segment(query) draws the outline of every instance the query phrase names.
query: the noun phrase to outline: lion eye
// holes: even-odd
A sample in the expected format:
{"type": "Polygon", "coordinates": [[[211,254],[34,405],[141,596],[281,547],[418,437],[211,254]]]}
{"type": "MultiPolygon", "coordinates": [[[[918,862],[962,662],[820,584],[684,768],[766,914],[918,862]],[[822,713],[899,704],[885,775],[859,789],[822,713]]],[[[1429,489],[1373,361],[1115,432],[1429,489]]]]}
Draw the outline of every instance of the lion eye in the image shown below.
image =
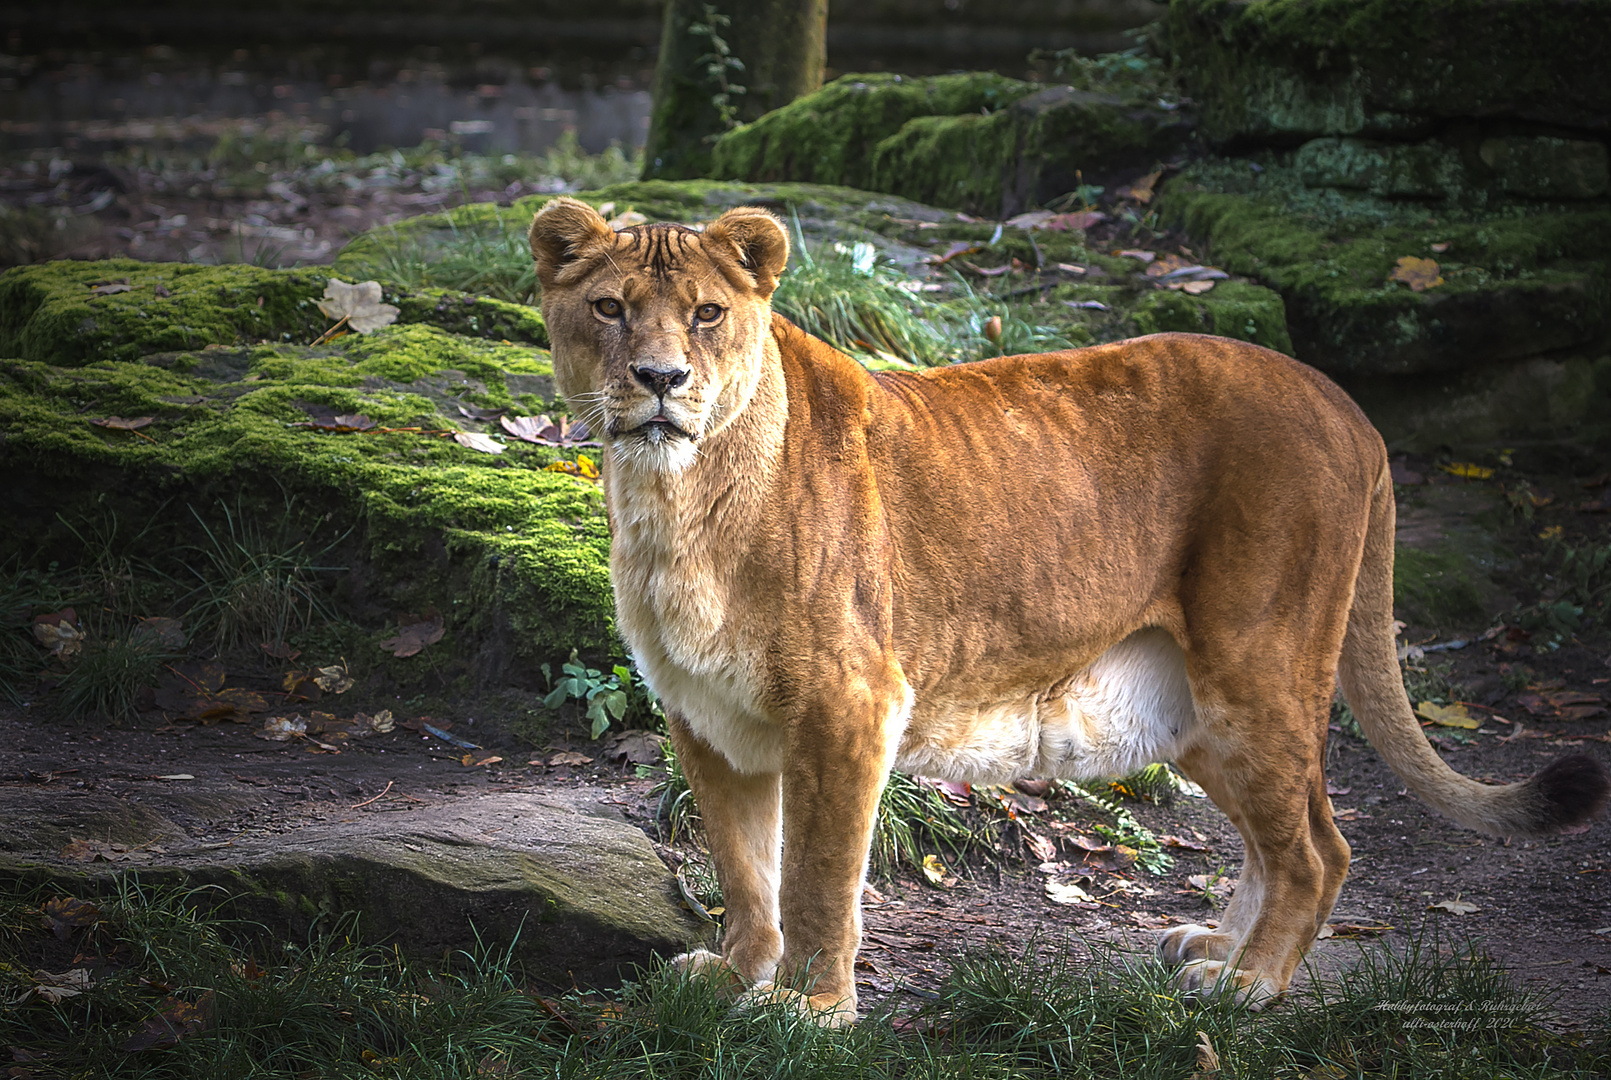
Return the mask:
{"type": "Polygon", "coordinates": [[[708,303],[697,307],[695,314],[698,321],[709,323],[714,322],[721,317],[723,310],[718,304],[708,303]]]}
{"type": "Polygon", "coordinates": [[[624,309],[620,301],[614,298],[604,298],[594,302],[594,307],[598,314],[608,319],[615,319],[621,317],[624,309]]]}

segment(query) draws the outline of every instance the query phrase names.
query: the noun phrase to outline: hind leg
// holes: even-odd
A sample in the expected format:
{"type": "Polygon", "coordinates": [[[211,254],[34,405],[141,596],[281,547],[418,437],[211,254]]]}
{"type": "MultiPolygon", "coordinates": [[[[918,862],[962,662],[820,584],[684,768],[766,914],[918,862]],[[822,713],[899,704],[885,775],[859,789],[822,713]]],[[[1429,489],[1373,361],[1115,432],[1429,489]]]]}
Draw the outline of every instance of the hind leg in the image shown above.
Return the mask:
{"type": "Polygon", "coordinates": [[[1278,746],[1204,745],[1182,757],[1182,767],[1199,782],[1238,827],[1247,849],[1242,878],[1217,932],[1200,927],[1180,927],[1170,931],[1159,947],[1165,962],[1178,966],[1181,988],[1196,993],[1230,994],[1257,1007],[1285,993],[1297,966],[1331,911],[1346,872],[1349,848],[1332,823],[1321,766],[1323,758],[1301,737],[1296,744],[1283,738],[1278,746]]]}

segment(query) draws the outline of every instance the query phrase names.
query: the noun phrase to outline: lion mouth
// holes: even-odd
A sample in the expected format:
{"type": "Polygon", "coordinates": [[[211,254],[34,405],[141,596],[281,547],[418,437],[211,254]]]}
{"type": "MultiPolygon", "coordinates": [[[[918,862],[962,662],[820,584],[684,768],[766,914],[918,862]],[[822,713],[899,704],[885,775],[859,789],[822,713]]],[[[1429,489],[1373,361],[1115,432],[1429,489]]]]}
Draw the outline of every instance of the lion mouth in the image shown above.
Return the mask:
{"type": "Polygon", "coordinates": [[[651,442],[657,442],[674,437],[679,437],[693,441],[693,434],[680,427],[674,422],[660,413],[631,430],[625,434],[640,434],[651,442]]]}

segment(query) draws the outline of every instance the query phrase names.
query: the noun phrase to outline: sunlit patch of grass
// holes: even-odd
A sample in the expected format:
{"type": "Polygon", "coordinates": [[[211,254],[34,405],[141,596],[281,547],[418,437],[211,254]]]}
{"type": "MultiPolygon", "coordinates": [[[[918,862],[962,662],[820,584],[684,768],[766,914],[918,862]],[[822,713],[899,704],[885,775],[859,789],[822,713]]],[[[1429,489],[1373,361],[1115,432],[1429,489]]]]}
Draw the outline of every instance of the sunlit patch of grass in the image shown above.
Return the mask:
{"type": "Polygon", "coordinates": [[[497,226],[479,224],[460,227],[451,211],[445,214],[452,234],[446,242],[427,244],[414,237],[395,232],[388,238],[379,238],[365,260],[353,268],[354,275],[367,276],[404,290],[436,287],[480,294],[511,302],[536,304],[534,263],[522,229],[515,228],[514,215],[499,212],[497,226]]]}
{"type": "Polygon", "coordinates": [[[880,799],[871,850],[871,862],[876,871],[886,877],[892,876],[899,863],[921,871],[924,855],[947,853],[957,864],[976,845],[977,837],[962,815],[933,789],[900,772],[891,772],[880,799]]]}

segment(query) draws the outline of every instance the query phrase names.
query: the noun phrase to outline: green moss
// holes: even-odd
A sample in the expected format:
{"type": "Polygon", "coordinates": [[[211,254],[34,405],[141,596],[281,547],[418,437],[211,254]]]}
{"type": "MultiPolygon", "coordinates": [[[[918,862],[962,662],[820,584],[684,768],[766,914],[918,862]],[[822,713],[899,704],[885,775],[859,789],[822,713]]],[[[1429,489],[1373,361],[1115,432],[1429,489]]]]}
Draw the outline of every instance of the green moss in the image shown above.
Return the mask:
{"type": "Polygon", "coordinates": [[[394,613],[435,607],[448,616],[447,670],[487,676],[488,664],[521,682],[541,663],[578,647],[595,655],[616,651],[608,575],[608,532],[597,486],[545,468],[560,452],[512,440],[500,457],[473,451],[449,437],[456,428],[501,434],[496,424],[464,415],[459,406],[540,407],[551,401],[551,369],[545,352],[449,334],[432,326],[387,327],[367,337],[350,336],[318,349],[284,344],[156,356],[154,364],[96,361],[71,369],[25,360],[0,360],[0,464],[12,484],[11,519],[0,558],[40,559],[66,536],[57,515],[71,520],[99,496],[111,493],[126,519],[152,522],[147,542],[160,552],[190,543],[187,513],[163,508],[187,504],[207,510],[220,498],[273,507],[288,495],[330,518],[332,534],[351,529],[350,554],[362,571],[347,600],[379,633],[394,613]],[[367,414],[381,426],[421,430],[340,434],[301,426],[318,410],[367,414]],[[94,427],[88,419],[111,415],[155,417],[139,434],[94,427]]]}
{"type": "Polygon", "coordinates": [[[1539,207],[1433,213],[1425,205],[1396,203],[1341,191],[1305,189],[1297,170],[1267,157],[1262,172],[1253,172],[1246,161],[1209,162],[1193,167],[1165,189],[1157,203],[1161,216],[1207,244],[1209,256],[1230,271],[1257,279],[1281,292],[1297,357],[1330,372],[1344,374],[1401,374],[1457,370],[1595,343],[1611,330],[1611,283],[1602,254],[1611,243],[1611,210],[1539,207]],[[1390,278],[1399,257],[1435,258],[1444,283],[1418,293],[1390,278]]]}
{"type": "MultiPolygon", "coordinates": [[[[295,343],[315,340],[331,322],[316,306],[330,277],[322,271],[264,269],[259,267],[148,263],[120,259],[89,262],[59,262],[16,268],[0,274],[0,353],[66,366],[102,360],[135,360],[149,354],[258,343],[295,343]],[[97,296],[94,286],[126,282],[128,290],[97,296]]],[[[399,323],[436,324],[456,334],[546,345],[546,332],[539,313],[531,307],[439,289],[389,293],[384,299],[400,307],[399,323]]]]}
{"type": "Polygon", "coordinates": [[[1289,354],[1292,348],[1281,297],[1272,290],[1246,282],[1229,281],[1219,283],[1209,292],[1195,297],[1179,291],[1158,290],[1145,294],[1136,306],[1133,317],[1138,330],[1142,333],[1173,331],[1204,333],[1244,340],[1289,354]]]}
{"type": "Polygon", "coordinates": [[[922,78],[885,74],[844,75],[826,86],[723,136],[714,146],[711,176],[722,179],[754,181],[800,181],[868,188],[872,150],[880,141],[896,133],[908,121],[918,117],[974,114],[998,110],[1035,91],[1035,85],[986,72],[972,72],[922,78]]]}
{"type": "Polygon", "coordinates": [[[98,360],[131,360],[152,352],[194,349],[241,340],[312,340],[329,322],[314,305],[329,278],[314,271],[278,271],[249,266],[210,266],[148,263],[119,259],[94,262],[59,262],[15,268],[0,275],[0,354],[22,356],[64,366],[98,360]],[[98,296],[92,287],[125,281],[130,290],[98,296]]]}
{"type": "Polygon", "coordinates": [[[1173,0],[1166,15],[1167,37],[1180,76],[1200,106],[1204,131],[1213,139],[1297,139],[1325,135],[1390,135],[1429,129],[1440,120],[1482,117],[1526,117],[1535,122],[1597,130],[1611,111],[1611,83],[1581,74],[1598,68],[1611,50],[1611,3],[1606,0],[1223,0],[1173,0]]]}

